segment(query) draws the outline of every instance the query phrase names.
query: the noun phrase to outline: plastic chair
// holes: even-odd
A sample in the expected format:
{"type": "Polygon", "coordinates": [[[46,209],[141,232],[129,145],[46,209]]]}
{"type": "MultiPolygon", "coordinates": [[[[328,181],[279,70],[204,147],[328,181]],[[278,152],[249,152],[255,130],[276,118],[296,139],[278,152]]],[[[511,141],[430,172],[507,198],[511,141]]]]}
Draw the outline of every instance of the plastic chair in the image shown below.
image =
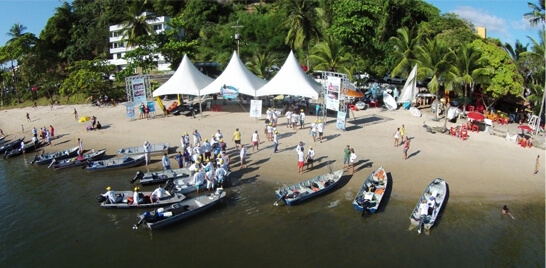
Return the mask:
{"type": "Polygon", "coordinates": [[[468,134],[466,130],[462,130],[461,133],[460,137],[463,141],[464,140],[468,139],[468,134]]]}
{"type": "Polygon", "coordinates": [[[213,104],[211,108],[211,111],[216,112],[218,111],[218,105],[214,104],[213,104]]]}
{"type": "Polygon", "coordinates": [[[370,109],[372,107],[377,108],[377,103],[375,101],[371,101],[369,104],[370,109]]]}
{"type": "Polygon", "coordinates": [[[474,106],[468,105],[467,108],[468,108],[468,112],[474,112],[474,106]]]}
{"type": "Polygon", "coordinates": [[[223,110],[222,105],[218,104],[216,108],[217,113],[218,112],[222,112],[223,110]]]}
{"type": "Polygon", "coordinates": [[[450,127],[450,135],[453,136],[457,136],[457,132],[456,129],[455,129],[452,127],[450,127]]]}

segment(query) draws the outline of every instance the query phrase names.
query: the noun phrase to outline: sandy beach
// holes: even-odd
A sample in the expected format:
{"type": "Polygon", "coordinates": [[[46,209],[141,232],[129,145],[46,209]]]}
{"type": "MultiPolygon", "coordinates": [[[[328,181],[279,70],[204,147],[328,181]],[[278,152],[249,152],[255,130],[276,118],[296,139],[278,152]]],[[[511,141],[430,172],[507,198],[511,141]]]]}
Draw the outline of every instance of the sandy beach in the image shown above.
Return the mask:
{"type": "MultiPolygon", "coordinates": [[[[333,169],[343,168],[343,149],[348,145],[354,148],[358,157],[354,175],[345,186],[357,190],[367,175],[378,167],[383,166],[393,179],[392,196],[415,198],[421,194],[427,184],[439,176],[448,182],[450,191],[450,202],[464,202],[483,198],[493,200],[532,199],[545,198],[545,187],[544,150],[539,148],[523,148],[500,137],[482,132],[470,134],[470,138],[466,141],[444,134],[427,132],[423,124],[442,126],[444,121],[434,122],[430,109],[422,109],[423,117],[415,117],[405,110],[388,111],[376,108],[353,112],[356,119],[348,119],[347,132],[335,129],[335,118],[329,116],[324,134],[324,143],[314,142],[309,134],[310,122],[316,118],[312,115],[307,115],[307,129],[292,130],[286,127],[285,118],[280,116],[278,129],[280,133],[279,153],[273,154],[273,143],[267,141],[263,133],[265,115],[260,119],[251,118],[238,103],[230,103],[220,112],[205,111],[196,118],[181,116],[157,116],[153,119],[131,120],[125,116],[125,107],[123,103],[113,107],[96,107],[89,105],[62,105],[53,107],[43,106],[36,108],[13,109],[0,111],[0,127],[10,139],[23,136],[29,141],[32,128],[52,125],[55,129],[54,146],[44,148],[46,152],[63,150],[77,145],[77,139],[81,137],[85,149],[107,149],[107,155],[115,155],[117,150],[123,147],[140,146],[146,139],[151,143],[169,142],[171,147],[168,155],[174,155],[180,148],[180,137],[185,132],[191,133],[197,128],[204,138],[210,138],[220,128],[228,145],[234,175],[241,180],[265,180],[287,184],[298,182],[326,172],[326,163],[331,160],[333,169]],[[234,143],[230,140],[236,127],[240,129],[243,143],[249,145],[253,131],[257,130],[261,139],[260,150],[253,154],[249,146],[247,168],[240,170],[238,152],[234,152],[234,143]],[[315,168],[302,174],[298,174],[296,147],[299,141],[304,141],[306,150],[311,145],[317,154],[315,168]],[[394,148],[394,132],[404,124],[406,129],[406,135],[412,139],[407,161],[403,159],[402,146],[394,148]],[[87,124],[76,121],[72,112],[75,107],[80,116],[96,116],[103,126],[102,130],[86,131],[87,124]],[[538,175],[533,174],[537,155],[541,155],[538,175]],[[26,121],[26,112],[30,114],[31,122],[26,121]]],[[[162,170],[159,155],[152,160],[149,170],[162,170]]],[[[170,166],[176,166],[174,158],[170,166]]],[[[456,125],[448,122],[448,127],[456,125]]]]}

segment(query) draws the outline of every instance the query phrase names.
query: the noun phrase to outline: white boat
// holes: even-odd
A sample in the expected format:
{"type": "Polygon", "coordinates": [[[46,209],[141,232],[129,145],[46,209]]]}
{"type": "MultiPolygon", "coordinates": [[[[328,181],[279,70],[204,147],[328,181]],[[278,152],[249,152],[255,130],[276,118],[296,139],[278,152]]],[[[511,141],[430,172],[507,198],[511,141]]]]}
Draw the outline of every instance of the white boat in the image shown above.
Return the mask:
{"type": "MultiPolygon", "coordinates": [[[[132,147],[128,147],[120,149],[116,152],[119,154],[130,155],[140,155],[145,153],[144,150],[144,146],[136,146],[132,147]]],[[[157,144],[151,144],[151,149],[150,154],[153,155],[161,155],[168,152],[169,147],[169,143],[159,143],[157,144]]]]}
{"type": "Polygon", "coordinates": [[[330,171],[329,173],[317,176],[308,180],[289,186],[280,189],[275,192],[276,196],[280,199],[274,204],[277,205],[278,201],[283,200],[288,206],[296,204],[313,197],[317,196],[326,192],[333,188],[339,182],[344,170],[342,169],[335,171],[330,171]]]}
{"type": "Polygon", "coordinates": [[[421,233],[423,226],[425,230],[429,230],[434,224],[437,218],[445,200],[448,193],[447,183],[442,178],[436,178],[427,186],[422,196],[421,196],[409,218],[412,225],[418,228],[418,233],[421,233]]]}
{"type": "Polygon", "coordinates": [[[190,173],[187,168],[180,168],[178,169],[174,169],[155,171],[148,172],[144,173],[140,170],[136,173],[134,177],[130,182],[133,183],[138,179],[142,185],[148,185],[153,184],[164,183],[170,179],[176,179],[185,177],[189,177],[190,173]]]}
{"type": "Polygon", "coordinates": [[[385,92],[383,92],[383,101],[385,105],[388,109],[389,110],[396,110],[397,108],[397,104],[395,99],[389,93],[385,92]]]}
{"type": "Polygon", "coordinates": [[[415,107],[410,107],[410,109],[409,110],[412,115],[416,117],[421,117],[422,115],[419,109],[415,107]]]}
{"type": "Polygon", "coordinates": [[[372,214],[376,212],[385,193],[388,185],[387,175],[383,167],[379,167],[378,169],[373,172],[367,177],[359,191],[356,195],[354,200],[353,205],[355,209],[362,212],[362,215],[368,214],[372,214]]]}

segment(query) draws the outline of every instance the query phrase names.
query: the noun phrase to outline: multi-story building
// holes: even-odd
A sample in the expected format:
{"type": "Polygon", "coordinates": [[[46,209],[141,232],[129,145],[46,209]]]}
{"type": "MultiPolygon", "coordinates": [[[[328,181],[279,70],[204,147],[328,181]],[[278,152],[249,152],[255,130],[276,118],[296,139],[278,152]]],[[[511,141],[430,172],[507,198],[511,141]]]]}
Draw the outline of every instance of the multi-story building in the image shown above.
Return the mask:
{"type": "MultiPolygon", "coordinates": [[[[118,70],[122,70],[126,68],[128,63],[124,58],[125,54],[130,51],[136,49],[133,47],[127,46],[127,40],[123,38],[125,29],[122,24],[118,24],[109,26],[110,36],[109,40],[110,46],[110,57],[108,61],[109,63],[117,66],[118,70]]],[[[166,16],[162,16],[155,19],[146,20],[149,23],[157,34],[161,33],[170,28],[168,24],[170,18],[166,16]]],[[[166,62],[162,54],[157,54],[158,57],[157,68],[158,71],[171,71],[170,67],[170,63],[166,62]]],[[[151,13],[144,12],[141,16],[145,16],[151,13]]]]}

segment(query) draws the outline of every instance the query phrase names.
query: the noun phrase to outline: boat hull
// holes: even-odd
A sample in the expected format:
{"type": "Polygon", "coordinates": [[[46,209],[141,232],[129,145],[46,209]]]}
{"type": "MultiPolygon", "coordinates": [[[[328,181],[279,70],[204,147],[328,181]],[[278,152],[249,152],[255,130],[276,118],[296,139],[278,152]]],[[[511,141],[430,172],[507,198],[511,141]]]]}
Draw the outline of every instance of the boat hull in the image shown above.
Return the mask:
{"type": "Polygon", "coordinates": [[[101,159],[104,157],[106,150],[100,150],[96,152],[91,152],[83,155],[81,159],[79,159],[76,157],[69,159],[65,159],[60,161],[53,164],[52,168],[55,170],[65,169],[67,168],[83,166],[89,163],[86,161],[96,161],[101,159]]]}
{"type": "Polygon", "coordinates": [[[59,160],[63,160],[77,155],[79,147],[77,146],[67,150],[55,152],[53,153],[45,154],[38,156],[35,157],[35,161],[34,159],[33,162],[39,165],[49,164],[54,160],[58,161],[59,160]]]}
{"type": "MultiPolygon", "coordinates": [[[[436,178],[427,186],[424,192],[417,202],[416,206],[411,214],[409,218],[412,225],[418,227],[421,223],[422,219],[422,225],[425,230],[429,230],[434,224],[442,208],[448,194],[447,184],[444,180],[440,178],[436,178]],[[430,209],[428,214],[422,218],[419,212],[419,205],[421,204],[422,200],[429,201],[431,196],[435,196],[434,207],[431,211],[430,209]]],[[[420,232],[420,229],[417,231],[420,232]]]]}
{"type": "Polygon", "coordinates": [[[305,181],[286,187],[280,189],[275,192],[277,198],[282,199],[286,204],[290,206],[298,204],[303,202],[309,199],[316,197],[329,191],[337,185],[340,180],[344,170],[338,170],[333,172],[321,175],[305,181]]]}
{"type": "Polygon", "coordinates": [[[114,170],[128,168],[138,166],[145,163],[145,159],[144,154],[139,156],[135,157],[126,156],[122,158],[114,158],[106,160],[102,160],[94,161],[90,162],[86,168],[86,170],[91,171],[97,171],[114,170]]]}
{"type": "MultiPolygon", "coordinates": [[[[153,203],[142,203],[138,205],[128,204],[127,197],[133,197],[133,191],[121,191],[115,193],[123,195],[123,201],[116,203],[111,203],[107,201],[101,202],[100,206],[104,208],[120,208],[124,209],[131,208],[141,208],[160,207],[170,205],[181,201],[185,199],[184,195],[179,193],[175,193],[170,196],[166,198],[161,199],[153,203]]],[[[141,192],[144,196],[148,196],[153,192],[141,192]]]]}
{"type": "MultiPolygon", "coordinates": [[[[169,147],[169,143],[160,143],[156,144],[152,144],[151,147],[150,155],[161,155],[168,152],[169,147]]],[[[129,155],[140,155],[145,153],[144,151],[144,147],[142,146],[134,146],[136,147],[131,147],[123,148],[117,151],[118,154],[129,155]]]]}
{"type": "Polygon", "coordinates": [[[387,189],[388,185],[388,180],[387,175],[383,167],[379,167],[379,168],[370,174],[365,180],[359,191],[356,195],[353,201],[353,205],[355,209],[362,212],[366,212],[372,214],[376,212],[387,189]]]}

